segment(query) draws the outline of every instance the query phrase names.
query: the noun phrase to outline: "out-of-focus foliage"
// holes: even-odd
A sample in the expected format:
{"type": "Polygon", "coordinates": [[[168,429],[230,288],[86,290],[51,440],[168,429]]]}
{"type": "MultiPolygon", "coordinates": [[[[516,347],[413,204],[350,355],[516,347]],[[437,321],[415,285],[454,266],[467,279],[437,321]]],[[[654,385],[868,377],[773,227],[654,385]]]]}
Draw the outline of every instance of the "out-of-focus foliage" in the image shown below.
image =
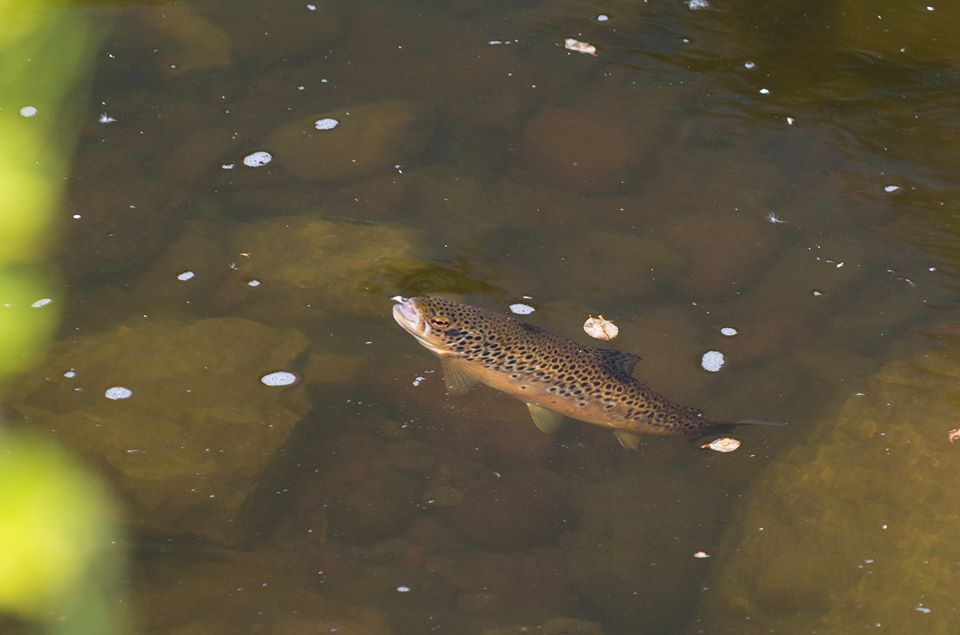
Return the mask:
{"type": "MultiPolygon", "coordinates": [[[[57,325],[60,288],[46,261],[47,247],[55,239],[51,222],[60,201],[69,158],[77,135],[77,106],[84,103],[84,88],[98,30],[88,16],[44,1],[0,0],[0,153],[0,381],[38,361],[57,325]]],[[[118,593],[123,564],[113,520],[116,516],[104,487],[52,441],[0,428],[0,613],[12,615],[36,631],[54,633],[120,633],[126,631],[118,593]]]]}
{"type": "Polygon", "coordinates": [[[49,624],[51,631],[81,633],[119,633],[121,617],[107,599],[118,591],[111,586],[119,583],[122,561],[112,521],[113,513],[109,499],[101,485],[74,460],[51,442],[28,436],[5,433],[0,438],[3,452],[0,456],[0,574],[0,611],[13,614],[37,624],[49,624]]]}

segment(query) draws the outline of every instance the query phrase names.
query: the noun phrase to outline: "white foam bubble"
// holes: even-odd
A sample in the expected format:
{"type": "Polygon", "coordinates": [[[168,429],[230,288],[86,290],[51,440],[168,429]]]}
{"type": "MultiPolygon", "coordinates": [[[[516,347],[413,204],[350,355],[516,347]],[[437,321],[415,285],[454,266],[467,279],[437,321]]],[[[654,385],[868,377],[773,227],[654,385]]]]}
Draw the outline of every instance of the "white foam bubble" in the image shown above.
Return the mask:
{"type": "Polygon", "coordinates": [[[251,167],[261,167],[268,164],[272,161],[272,156],[269,152],[263,151],[257,151],[245,156],[243,160],[244,165],[251,167]]]}
{"type": "Polygon", "coordinates": [[[900,186],[896,185],[887,185],[883,188],[885,192],[890,193],[896,192],[901,189],[900,186]]]}
{"type": "Polygon", "coordinates": [[[690,10],[702,10],[710,8],[710,3],[706,0],[689,0],[687,5],[690,10]]]}
{"type": "Polygon", "coordinates": [[[70,379],[74,378],[78,375],[77,374],[75,370],[72,368],[65,372],[63,376],[70,379]]]}
{"type": "Polygon", "coordinates": [[[510,311],[515,314],[522,315],[528,315],[534,312],[535,308],[529,305],[521,303],[516,303],[509,306],[510,311]]]}
{"type": "Polygon", "coordinates": [[[730,327],[722,327],[719,331],[725,336],[731,337],[737,335],[738,332],[736,328],[730,327]]]}
{"type": "Polygon", "coordinates": [[[42,298],[37,300],[31,304],[31,308],[41,308],[50,304],[54,301],[50,298],[42,298]]]}
{"type": "Polygon", "coordinates": [[[176,276],[179,281],[187,281],[195,277],[195,273],[191,271],[185,271],[180,273],[176,276]]]}
{"type": "Polygon", "coordinates": [[[295,374],[285,371],[276,371],[262,376],[260,380],[265,386],[276,387],[288,386],[296,383],[298,378],[295,374]]]}
{"type": "Polygon", "coordinates": [[[337,127],[340,123],[337,119],[328,117],[317,120],[314,125],[317,130],[331,130],[337,127]]]}
{"type": "Polygon", "coordinates": [[[19,109],[19,114],[23,117],[28,118],[36,116],[38,113],[38,109],[33,106],[25,106],[19,109]]]}
{"type": "Polygon", "coordinates": [[[725,357],[720,351],[708,351],[703,354],[701,361],[701,366],[709,372],[718,372],[725,363],[725,357]]]}
{"type": "Polygon", "coordinates": [[[107,389],[104,394],[107,399],[114,400],[123,400],[132,397],[133,393],[129,388],[119,386],[115,386],[107,389]]]}
{"type": "Polygon", "coordinates": [[[247,282],[247,286],[253,287],[257,287],[261,285],[261,281],[260,281],[256,279],[252,279],[247,282]]]}
{"type": "Polygon", "coordinates": [[[599,22],[606,22],[609,20],[609,16],[601,13],[596,16],[596,21],[599,22]]]}

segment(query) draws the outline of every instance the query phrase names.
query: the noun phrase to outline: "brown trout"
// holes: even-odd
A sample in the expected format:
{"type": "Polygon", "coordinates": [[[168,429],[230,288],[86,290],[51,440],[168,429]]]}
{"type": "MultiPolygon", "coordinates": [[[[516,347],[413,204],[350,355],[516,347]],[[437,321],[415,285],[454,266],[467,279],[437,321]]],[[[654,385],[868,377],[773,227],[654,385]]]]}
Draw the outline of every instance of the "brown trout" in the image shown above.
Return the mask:
{"type": "Polygon", "coordinates": [[[632,376],[638,357],[628,353],[584,346],[521,321],[511,316],[437,297],[416,297],[403,300],[393,306],[394,319],[422,345],[440,357],[445,384],[452,394],[463,394],[479,382],[526,402],[536,425],[545,432],[554,432],[564,416],[612,429],[622,446],[634,449],[639,445],[639,434],[680,435],[692,438],[726,430],[739,423],[767,423],[762,421],[718,422],[705,417],[701,411],[675,403],[632,376]]]}

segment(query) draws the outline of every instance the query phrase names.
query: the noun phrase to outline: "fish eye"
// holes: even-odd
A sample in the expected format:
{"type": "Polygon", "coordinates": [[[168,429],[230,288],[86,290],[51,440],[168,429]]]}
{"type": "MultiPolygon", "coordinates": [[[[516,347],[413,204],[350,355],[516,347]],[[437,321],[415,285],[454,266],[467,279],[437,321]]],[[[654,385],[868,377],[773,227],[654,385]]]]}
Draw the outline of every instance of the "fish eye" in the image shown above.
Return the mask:
{"type": "Polygon", "coordinates": [[[438,328],[443,329],[449,326],[450,322],[448,318],[441,316],[436,316],[430,319],[431,325],[438,328]]]}

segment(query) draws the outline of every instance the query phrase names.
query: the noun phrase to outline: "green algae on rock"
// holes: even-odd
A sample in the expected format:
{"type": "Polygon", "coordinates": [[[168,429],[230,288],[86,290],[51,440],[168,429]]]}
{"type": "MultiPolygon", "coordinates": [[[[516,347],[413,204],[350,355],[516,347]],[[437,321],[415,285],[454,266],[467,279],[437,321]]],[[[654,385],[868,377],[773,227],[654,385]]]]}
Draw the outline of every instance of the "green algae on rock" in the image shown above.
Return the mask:
{"type": "Polygon", "coordinates": [[[11,409],[30,425],[48,431],[108,473],[127,504],[123,510],[127,521],[146,532],[165,534],[195,534],[217,542],[231,542],[242,536],[240,513],[271,460],[308,409],[308,399],[302,383],[281,389],[262,386],[259,377],[272,370],[289,369],[309,350],[306,338],[295,330],[269,328],[253,321],[232,318],[206,320],[191,324],[146,321],[95,335],[65,340],[54,346],[44,365],[10,392],[11,409]]]}
{"type": "Polygon", "coordinates": [[[960,400],[960,327],[952,325],[938,330],[927,341],[912,340],[895,361],[888,363],[847,398],[836,410],[818,423],[810,442],[794,449],[757,481],[735,525],[746,530],[731,532],[716,553],[707,596],[699,621],[715,633],[740,633],[748,622],[752,633],[769,631],[849,633],[882,626],[888,632],[954,633],[958,606],[955,585],[960,546],[955,534],[960,522],[958,448],[947,440],[948,428],[955,426],[960,400]]]}
{"type": "Polygon", "coordinates": [[[218,294],[222,303],[244,302],[243,314],[273,320],[280,316],[289,321],[315,318],[320,310],[356,315],[378,315],[383,313],[388,297],[396,292],[390,282],[390,272],[416,264],[415,255],[419,237],[413,231],[396,226],[328,219],[311,215],[289,215],[241,225],[234,230],[230,240],[234,253],[246,253],[237,275],[226,281],[218,294]],[[254,288],[248,286],[252,278],[262,283],[254,288]]]}

